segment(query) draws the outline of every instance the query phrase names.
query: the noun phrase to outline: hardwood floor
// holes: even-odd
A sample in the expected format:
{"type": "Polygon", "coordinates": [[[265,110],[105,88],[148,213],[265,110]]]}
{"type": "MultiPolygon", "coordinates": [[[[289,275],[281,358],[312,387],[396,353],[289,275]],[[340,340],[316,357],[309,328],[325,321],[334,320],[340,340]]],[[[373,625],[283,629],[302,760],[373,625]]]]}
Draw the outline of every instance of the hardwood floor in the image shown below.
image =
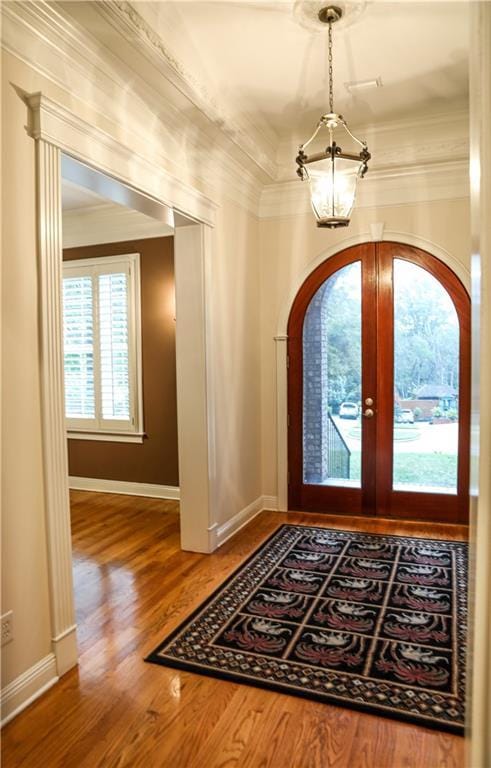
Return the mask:
{"type": "Polygon", "coordinates": [[[410,768],[464,768],[464,738],[299,698],[143,663],[143,658],[282,522],[299,522],[342,528],[461,540],[467,537],[466,527],[293,513],[264,512],[214,555],[187,553],[179,550],[179,525],[176,502],[97,493],[72,492],[72,522],[80,666],[66,674],[59,683],[3,729],[3,767],[84,768],[144,767],[149,768],[410,768]]]}

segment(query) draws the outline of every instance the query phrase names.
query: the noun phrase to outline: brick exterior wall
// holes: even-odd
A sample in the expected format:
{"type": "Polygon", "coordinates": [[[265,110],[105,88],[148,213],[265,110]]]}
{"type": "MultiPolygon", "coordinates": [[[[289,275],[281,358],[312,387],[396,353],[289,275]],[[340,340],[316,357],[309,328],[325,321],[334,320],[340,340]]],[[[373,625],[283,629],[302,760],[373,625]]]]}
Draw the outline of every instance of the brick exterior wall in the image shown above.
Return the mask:
{"type": "Polygon", "coordinates": [[[328,476],[328,390],[327,367],[328,363],[327,348],[327,295],[329,286],[327,281],[319,289],[312,299],[305,315],[303,334],[303,416],[304,482],[322,483],[328,476]]]}

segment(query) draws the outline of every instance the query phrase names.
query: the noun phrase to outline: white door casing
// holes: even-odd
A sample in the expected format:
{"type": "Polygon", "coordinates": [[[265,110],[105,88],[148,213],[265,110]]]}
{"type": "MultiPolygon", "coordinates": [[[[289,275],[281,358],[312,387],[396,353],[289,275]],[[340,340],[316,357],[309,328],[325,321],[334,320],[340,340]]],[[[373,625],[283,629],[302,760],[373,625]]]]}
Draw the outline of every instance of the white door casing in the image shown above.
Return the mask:
{"type": "Polygon", "coordinates": [[[208,295],[211,286],[205,275],[210,271],[211,239],[206,235],[214,223],[216,205],[195,189],[183,183],[104,132],[81,119],[69,110],[40,93],[20,94],[28,107],[28,133],[36,141],[36,177],[38,212],[38,263],[40,291],[41,398],[44,478],[52,644],[59,677],[77,664],[76,630],[73,592],[68,473],[64,403],[61,296],[62,262],[61,156],[63,152],[115,178],[183,215],[176,218],[185,225],[176,237],[175,248],[176,270],[176,293],[185,299],[176,328],[180,358],[177,365],[180,415],[185,414],[198,397],[202,416],[198,424],[180,417],[178,425],[179,454],[184,479],[181,483],[182,548],[208,553],[213,546],[210,501],[213,495],[210,468],[214,467],[213,418],[213,388],[209,386],[212,364],[209,348],[208,295]],[[201,477],[200,493],[197,498],[186,486],[191,464],[201,477]],[[183,262],[192,258],[201,279],[185,284],[183,262]],[[180,381],[191,361],[197,366],[193,388],[180,381]],[[178,340],[186,336],[185,348],[178,340]]]}

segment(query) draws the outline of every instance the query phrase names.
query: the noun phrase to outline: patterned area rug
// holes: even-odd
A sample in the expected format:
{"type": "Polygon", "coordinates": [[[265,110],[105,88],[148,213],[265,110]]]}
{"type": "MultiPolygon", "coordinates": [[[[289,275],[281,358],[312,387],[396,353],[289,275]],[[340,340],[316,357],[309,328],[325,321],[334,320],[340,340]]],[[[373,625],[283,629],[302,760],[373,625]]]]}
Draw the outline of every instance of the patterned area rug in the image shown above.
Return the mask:
{"type": "Polygon", "coordinates": [[[467,547],[465,543],[360,533],[294,525],[283,525],[213,594],[145,660],[163,665],[218,677],[379,714],[458,733],[463,733],[465,692],[467,561],[467,547]]]}

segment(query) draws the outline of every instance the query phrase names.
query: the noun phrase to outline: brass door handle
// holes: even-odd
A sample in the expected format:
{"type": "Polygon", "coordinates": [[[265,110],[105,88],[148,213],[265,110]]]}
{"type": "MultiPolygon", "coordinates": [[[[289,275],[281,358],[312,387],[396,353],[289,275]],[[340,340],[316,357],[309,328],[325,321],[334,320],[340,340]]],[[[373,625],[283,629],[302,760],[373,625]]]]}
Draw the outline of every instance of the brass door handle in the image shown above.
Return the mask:
{"type": "Polygon", "coordinates": [[[367,408],[363,413],[363,416],[367,418],[371,418],[374,416],[374,412],[371,408],[367,408]]]}

